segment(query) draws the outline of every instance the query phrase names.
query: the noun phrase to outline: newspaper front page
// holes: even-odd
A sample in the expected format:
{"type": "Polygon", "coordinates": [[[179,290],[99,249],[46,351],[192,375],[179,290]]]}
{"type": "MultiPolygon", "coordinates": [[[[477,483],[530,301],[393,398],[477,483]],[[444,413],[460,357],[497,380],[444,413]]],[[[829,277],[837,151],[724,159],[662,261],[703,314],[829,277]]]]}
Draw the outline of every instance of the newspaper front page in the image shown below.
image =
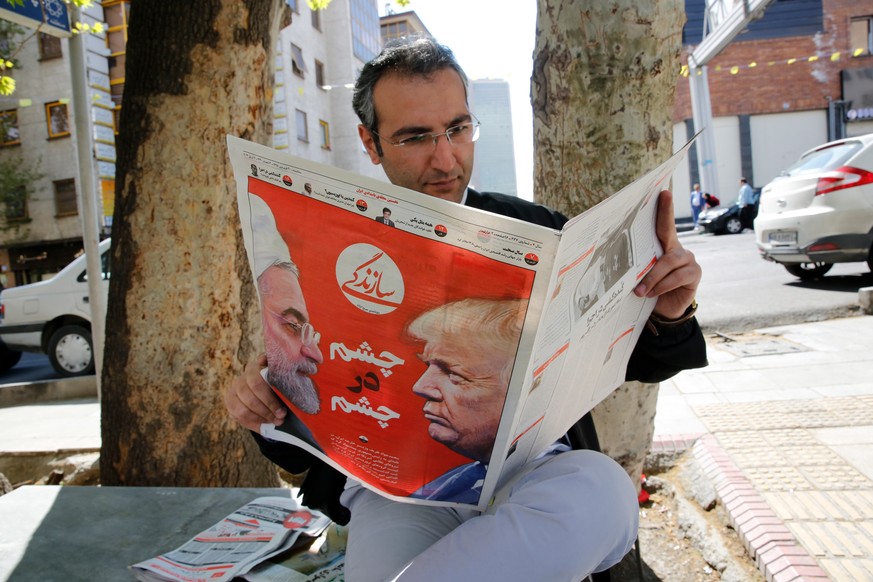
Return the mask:
{"type": "Polygon", "coordinates": [[[228,147],[236,181],[242,231],[261,306],[268,363],[265,377],[291,411],[283,426],[263,425],[261,435],[302,447],[368,487],[392,499],[417,503],[485,507],[499,483],[546,447],[623,381],[628,357],[655,302],[634,297],[632,289],[661,253],[654,230],[656,199],[685,150],[654,171],[567,224],[561,232],[456,204],[302,159],[228,135],[228,147]]]}
{"type": "Polygon", "coordinates": [[[303,536],[309,539],[319,537],[331,523],[327,517],[319,512],[302,507],[289,497],[260,497],[237,510],[175,550],[130,566],[137,579],[144,581],[165,581],[170,580],[192,582],[219,580],[230,580],[244,575],[264,561],[291,548],[303,536]]]}

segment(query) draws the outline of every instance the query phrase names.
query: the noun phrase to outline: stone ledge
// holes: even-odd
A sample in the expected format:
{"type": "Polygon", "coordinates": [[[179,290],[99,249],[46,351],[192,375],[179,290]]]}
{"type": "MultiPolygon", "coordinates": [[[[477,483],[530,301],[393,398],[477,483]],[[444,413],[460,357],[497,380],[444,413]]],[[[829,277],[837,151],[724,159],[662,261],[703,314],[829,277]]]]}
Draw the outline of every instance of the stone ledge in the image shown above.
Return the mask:
{"type": "Polygon", "coordinates": [[[45,381],[4,385],[0,390],[0,408],[54,401],[97,397],[97,390],[96,375],[85,376],[45,381]]]}

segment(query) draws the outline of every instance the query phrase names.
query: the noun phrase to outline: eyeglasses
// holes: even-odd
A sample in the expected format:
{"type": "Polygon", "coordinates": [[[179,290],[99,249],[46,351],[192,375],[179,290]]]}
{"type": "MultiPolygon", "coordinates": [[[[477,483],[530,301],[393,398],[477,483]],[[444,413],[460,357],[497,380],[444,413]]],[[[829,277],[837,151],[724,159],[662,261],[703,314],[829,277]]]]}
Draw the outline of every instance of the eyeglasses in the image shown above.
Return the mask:
{"type": "Polygon", "coordinates": [[[374,130],[370,129],[371,133],[383,141],[393,146],[406,148],[410,151],[423,152],[430,148],[435,149],[440,136],[445,136],[450,145],[466,145],[475,142],[480,136],[480,122],[473,116],[474,121],[453,126],[443,132],[423,133],[413,135],[394,141],[388,139],[380,135],[374,130]]]}
{"type": "Polygon", "coordinates": [[[313,326],[308,322],[302,324],[294,321],[289,320],[276,312],[270,311],[282,324],[291,330],[300,337],[302,343],[306,346],[317,347],[321,337],[321,334],[315,330],[313,326]]]}

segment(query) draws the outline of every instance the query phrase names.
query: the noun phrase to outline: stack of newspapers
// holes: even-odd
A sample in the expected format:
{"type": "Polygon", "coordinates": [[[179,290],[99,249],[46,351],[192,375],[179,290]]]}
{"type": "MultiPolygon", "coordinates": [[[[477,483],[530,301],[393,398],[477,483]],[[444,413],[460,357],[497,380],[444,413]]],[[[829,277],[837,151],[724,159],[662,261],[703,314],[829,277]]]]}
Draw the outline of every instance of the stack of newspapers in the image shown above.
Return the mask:
{"type": "Polygon", "coordinates": [[[329,518],[318,512],[299,505],[294,499],[279,497],[261,497],[250,502],[172,551],[130,566],[137,579],[143,581],[205,581],[243,579],[252,582],[267,582],[275,580],[298,582],[339,582],[343,580],[345,529],[332,523],[329,518]]]}

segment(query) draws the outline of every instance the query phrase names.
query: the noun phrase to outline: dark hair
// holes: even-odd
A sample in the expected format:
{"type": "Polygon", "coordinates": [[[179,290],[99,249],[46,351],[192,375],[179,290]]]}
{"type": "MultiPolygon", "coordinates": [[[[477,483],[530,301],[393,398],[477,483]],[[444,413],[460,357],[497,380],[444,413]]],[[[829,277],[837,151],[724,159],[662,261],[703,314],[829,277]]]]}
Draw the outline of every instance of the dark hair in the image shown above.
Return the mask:
{"type": "MultiPolygon", "coordinates": [[[[465,99],[468,81],[466,75],[458,63],[452,51],[428,35],[416,35],[390,41],[376,57],[365,64],[356,82],[353,94],[352,105],[362,125],[372,131],[376,131],[377,122],[373,96],[375,84],[387,73],[410,77],[420,76],[427,77],[438,71],[449,68],[455,70],[461,78],[465,91],[465,99]]],[[[379,156],[383,154],[377,137],[374,135],[379,156]]]]}
{"type": "Polygon", "coordinates": [[[389,214],[391,214],[391,209],[386,207],[382,209],[383,214],[387,212],[389,214]]]}

